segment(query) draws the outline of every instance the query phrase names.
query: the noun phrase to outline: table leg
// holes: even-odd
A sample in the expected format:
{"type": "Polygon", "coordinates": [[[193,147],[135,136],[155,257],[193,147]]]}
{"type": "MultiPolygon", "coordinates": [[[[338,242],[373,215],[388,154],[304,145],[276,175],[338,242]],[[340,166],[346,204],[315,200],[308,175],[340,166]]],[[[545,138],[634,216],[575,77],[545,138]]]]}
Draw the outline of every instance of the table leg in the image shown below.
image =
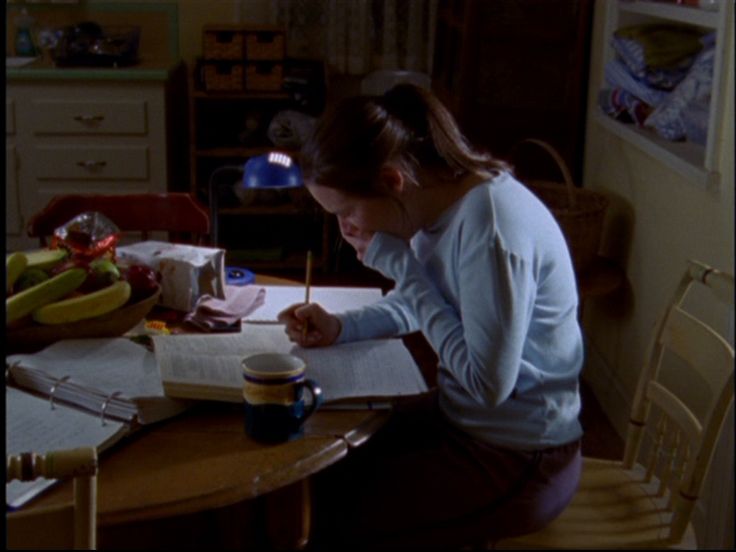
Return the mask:
{"type": "Polygon", "coordinates": [[[274,550],[300,550],[305,548],[309,541],[311,522],[311,486],[309,478],[305,478],[288,486],[265,495],[266,528],[268,540],[274,550]]]}

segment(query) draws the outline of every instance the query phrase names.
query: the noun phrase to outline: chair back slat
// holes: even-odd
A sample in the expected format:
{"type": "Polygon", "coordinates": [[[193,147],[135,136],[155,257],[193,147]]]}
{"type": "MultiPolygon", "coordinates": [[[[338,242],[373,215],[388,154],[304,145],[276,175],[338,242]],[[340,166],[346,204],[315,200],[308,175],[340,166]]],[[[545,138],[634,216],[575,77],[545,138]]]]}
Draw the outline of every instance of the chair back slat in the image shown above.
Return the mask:
{"type": "Polygon", "coordinates": [[[702,425],[698,419],[693,413],[690,408],[673,393],[658,382],[650,382],[647,395],[650,401],[664,411],[675,426],[685,433],[686,438],[691,442],[695,443],[699,442],[702,435],[702,425]]]}
{"type": "Polygon", "coordinates": [[[706,324],[681,308],[675,307],[670,310],[659,341],[665,349],[674,353],[700,374],[709,385],[712,393],[717,395],[732,368],[729,364],[734,357],[734,351],[730,344],[719,334],[706,324]]]}

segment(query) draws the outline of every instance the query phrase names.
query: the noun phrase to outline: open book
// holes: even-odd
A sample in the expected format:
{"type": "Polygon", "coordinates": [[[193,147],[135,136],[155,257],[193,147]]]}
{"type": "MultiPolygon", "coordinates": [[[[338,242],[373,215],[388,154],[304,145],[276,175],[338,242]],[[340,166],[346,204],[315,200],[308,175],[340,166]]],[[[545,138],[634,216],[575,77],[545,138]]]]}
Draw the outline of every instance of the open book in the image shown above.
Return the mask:
{"type": "MultiPolygon", "coordinates": [[[[151,423],[178,414],[192,403],[165,396],[155,358],[150,350],[125,338],[61,340],[37,353],[12,355],[6,358],[6,452],[10,454],[31,451],[38,452],[82,446],[96,446],[100,452],[112,445],[139,425],[151,423]]],[[[31,482],[13,482],[6,487],[6,503],[12,507],[19,506],[52,484],[53,480],[38,479],[31,482]]]]}
{"type": "Polygon", "coordinates": [[[305,360],[307,377],[316,380],[322,389],[325,404],[347,402],[364,404],[369,401],[386,401],[400,396],[418,394],[427,390],[427,386],[412,356],[399,339],[370,340],[318,348],[301,348],[290,342],[285,334],[283,325],[245,323],[240,334],[231,334],[154,336],[154,347],[165,391],[169,396],[176,397],[241,402],[243,381],[241,361],[249,355],[265,352],[291,353],[305,360]]]}
{"type": "MultiPolygon", "coordinates": [[[[381,299],[383,295],[381,289],[372,287],[316,286],[310,286],[310,302],[318,303],[330,313],[339,313],[369,305],[381,299]]],[[[305,286],[269,285],[261,285],[266,291],[264,304],[245,317],[243,321],[269,323],[276,323],[278,313],[291,305],[304,302],[305,296],[305,286]]]]}

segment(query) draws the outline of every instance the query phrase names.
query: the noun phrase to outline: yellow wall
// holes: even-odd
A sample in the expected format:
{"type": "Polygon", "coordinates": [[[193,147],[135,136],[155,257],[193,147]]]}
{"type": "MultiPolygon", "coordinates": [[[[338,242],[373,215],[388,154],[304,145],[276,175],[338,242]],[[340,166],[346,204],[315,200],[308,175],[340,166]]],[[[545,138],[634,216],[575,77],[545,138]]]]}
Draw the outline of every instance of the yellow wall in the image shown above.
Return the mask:
{"type": "Polygon", "coordinates": [[[584,185],[602,190],[612,199],[603,246],[604,251],[622,262],[626,270],[627,284],[625,289],[610,297],[587,301],[583,320],[589,347],[585,378],[592,381],[599,397],[619,430],[624,433],[628,413],[628,402],[632,397],[648,338],[658,314],[662,311],[690,257],[732,272],[734,264],[734,108],[733,13],[727,39],[730,43],[725,49],[725,106],[720,165],[721,179],[719,192],[709,191],[679,174],[630,143],[614,135],[594,120],[603,61],[603,37],[605,2],[597,2],[592,45],[584,174],[584,185]]]}

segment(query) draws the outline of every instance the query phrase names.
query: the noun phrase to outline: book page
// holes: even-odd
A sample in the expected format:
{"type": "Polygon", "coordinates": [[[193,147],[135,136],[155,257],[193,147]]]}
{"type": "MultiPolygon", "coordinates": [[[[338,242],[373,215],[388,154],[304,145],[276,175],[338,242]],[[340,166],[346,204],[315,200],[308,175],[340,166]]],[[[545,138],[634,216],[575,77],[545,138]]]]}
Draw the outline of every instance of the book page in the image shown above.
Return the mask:
{"type": "MultiPolygon", "coordinates": [[[[44,453],[48,451],[73,448],[84,446],[96,446],[99,452],[127,433],[127,428],[124,424],[108,420],[103,425],[99,416],[94,416],[56,403],[52,411],[49,399],[43,399],[17,389],[6,386],[6,454],[15,454],[26,452],[44,453]]],[[[40,478],[30,482],[12,481],[6,485],[6,504],[16,509],[48,487],[56,481],[40,478]]]]}
{"type": "MultiPolygon", "coordinates": [[[[310,302],[317,303],[330,313],[339,313],[358,308],[374,303],[383,296],[380,288],[339,287],[317,286],[310,286],[310,302]]],[[[246,321],[253,322],[276,323],[278,314],[284,309],[296,303],[303,303],[305,299],[305,286],[298,286],[264,285],[263,287],[266,291],[264,304],[243,319],[246,321]]]]}
{"type": "Polygon", "coordinates": [[[242,334],[154,336],[154,345],[164,387],[171,396],[242,401],[242,360],[249,355],[265,352],[289,353],[304,359],[307,364],[306,376],[317,380],[322,389],[325,402],[353,399],[388,397],[420,393],[427,389],[422,376],[410,353],[399,339],[372,340],[310,349],[298,347],[288,340],[283,325],[244,324],[242,334]]]}
{"type": "Polygon", "coordinates": [[[307,364],[306,373],[308,377],[316,380],[322,388],[325,402],[355,399],[373,399],[390,398],[421,393],[427,391],[427,386],[411,355],[399,339],[378,339],[342,344],[326,348],[301,348],[293,353],[304,359],[307,364]]]}

